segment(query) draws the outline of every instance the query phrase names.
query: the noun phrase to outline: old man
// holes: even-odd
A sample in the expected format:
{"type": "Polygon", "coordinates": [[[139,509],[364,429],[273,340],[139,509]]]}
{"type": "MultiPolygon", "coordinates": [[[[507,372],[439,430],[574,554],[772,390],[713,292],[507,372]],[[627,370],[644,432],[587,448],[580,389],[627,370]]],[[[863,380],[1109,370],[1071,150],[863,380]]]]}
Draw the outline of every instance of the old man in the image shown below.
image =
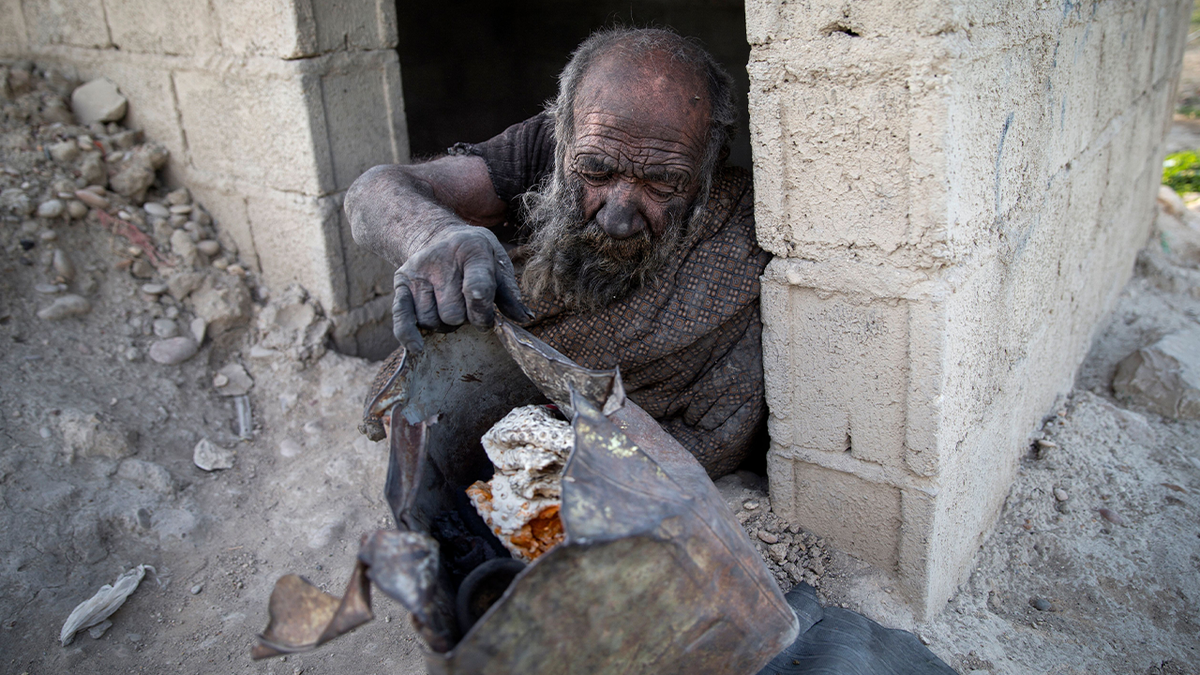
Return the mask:
{"type": "Polygon", "coordinates": [[[394,331],[406,349],[421,349],[420,329],[447,330],[467,322],[484,327],[492,325],[496,308],[581,365],[598,369],[619,366],[629,397],[653,416],[717,478],[740,465],[765,414],[758,279],[768,259],[755,240],[751,181],[746,171],[724,164],[736,117],[730,78],[704,49],[672,32],[652,29],[614,29],[595,34],[579,47],[560,77],[559,94],[546,111],[480,144],[457,144],[446,156],[421,164],[378,166],[359,177],[345,197],[355,240],[399,267],[395,275],[394,331]]]}

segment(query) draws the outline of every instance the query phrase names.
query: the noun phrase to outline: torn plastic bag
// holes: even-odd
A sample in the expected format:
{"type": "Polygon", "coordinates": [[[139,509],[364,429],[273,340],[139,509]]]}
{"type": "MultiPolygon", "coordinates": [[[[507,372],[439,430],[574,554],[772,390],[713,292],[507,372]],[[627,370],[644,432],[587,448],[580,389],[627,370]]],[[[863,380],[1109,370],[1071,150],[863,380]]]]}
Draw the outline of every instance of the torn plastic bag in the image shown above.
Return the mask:
{"type": "Polygon", "coordinates": [[[347,595],[341,599],[295,584],[299,577],[282,578],[271,597],[270,622],[253,654],[257,658],[309,649],[369,619],[369,586],[356,581],[364,576],[407,608],[427,645],[426,666],[432,674],[517,673],[755,673],[797,637],[798,621],[753,547],[697,461],[645,412],[625,398],[619,372],[583,369],[519,327],[501,319],[493,332],[465,328],[450,334],[429,336],[421,355],[396,355],[386,363],[368,404],[368,430],[374,420],[389,429],[391,451],[385,492],[398,528],[365,536],[347,595]],[[467,527],[447,527],[463,510],[465,487],[490,475],[491,467],[479,441],[484,432],[513,408],[550,399],[572,424],[576,440],[563,473],[561,517],[566,539],[524,567],[498,556],[467,527]]]}

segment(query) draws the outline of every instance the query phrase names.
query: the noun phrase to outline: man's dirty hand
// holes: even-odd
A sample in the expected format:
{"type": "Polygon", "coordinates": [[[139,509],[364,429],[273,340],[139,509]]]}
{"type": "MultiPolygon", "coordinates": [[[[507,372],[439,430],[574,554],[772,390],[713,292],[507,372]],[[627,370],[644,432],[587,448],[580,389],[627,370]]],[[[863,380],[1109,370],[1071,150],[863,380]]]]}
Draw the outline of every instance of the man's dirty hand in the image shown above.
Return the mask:
{"type": "Polygon", "coordinates": [[[477,327],[488,328],[494,324],[496,308],[515,321],[523,322],[531,318],[531,313],[522,303],[511,260],[494,234],[485,228],[465,225],[443,229],[394,273],[393,329],[396,338],[409,352],[419,352],[424,348],[419,328],[448,332],[468,321],[477,327]]]}

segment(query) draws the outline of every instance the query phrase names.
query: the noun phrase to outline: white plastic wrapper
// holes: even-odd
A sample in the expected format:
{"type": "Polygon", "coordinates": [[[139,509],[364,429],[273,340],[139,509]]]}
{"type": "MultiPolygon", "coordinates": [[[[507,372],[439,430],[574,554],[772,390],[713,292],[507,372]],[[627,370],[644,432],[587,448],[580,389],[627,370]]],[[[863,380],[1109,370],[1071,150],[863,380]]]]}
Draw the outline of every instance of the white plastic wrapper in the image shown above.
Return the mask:
{"type": "Polygon", "coordinates": [[[120,575],[112,585],[104,585],[89,599],[78,605],[71,613],[63,626],[60,636],[60,641],[63,646],[69,645],[78,631],[103,623],[111,615],[124,604],[125,600],[134,592],[144,577],[147,569],[155,573],[154,567],[147,565],[139,565],[120,575]]]}

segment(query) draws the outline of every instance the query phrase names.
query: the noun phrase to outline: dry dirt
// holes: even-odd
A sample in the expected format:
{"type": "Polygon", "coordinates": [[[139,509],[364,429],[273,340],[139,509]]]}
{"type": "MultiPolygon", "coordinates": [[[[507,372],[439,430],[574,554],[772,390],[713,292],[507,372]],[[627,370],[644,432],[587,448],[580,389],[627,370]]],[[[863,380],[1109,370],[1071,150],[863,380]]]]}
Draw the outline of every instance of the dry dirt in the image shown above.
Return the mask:
{"type": "MultiPolygon", "coordinates": [[[[213,238],[204,225],[157,226],[140,201],[168,202],[167,193],[158,182],[132,200],[109,192],[110,213],[141,224],[170,262],[156,269],[94,211],[82,219],[36,217],[7,207],[0,217],[0,672],[37,674],[82,671],[101,673],[423,673],[420,647],[401,608],[376,592],[377,620],[314,653],[261,662],[248,658],[253,636],[265,626],[268,594],[278,576],[296,571],[336,595],[341,593],[362,533],[390,524],[382,494],[386,450],[357,432],[361,401],[376,365],[323,349],[329,324],[298,289],[268,289],[240,270],[229,245],[210,257],[171,247],[173,231],[213,238]],[[82,631],[66,648],[58,644],[59,630],[73,606],[139,563],[155,567],[97,639],[82,631]],[[171,330],[155,320],[170,319],[185,336],[195,316],[210,318],[208,334],[197,354],[173,366],[149,358],[150,348],[171,330]],[[248,395],[254,426],[245,430],[217,372],[235,363],[254,381],[248,395]],[[193,464],[193,448],[203,439],[236,453],[232,468],[208,472],[193,464]],[[51,321],[36,314],[66,292],[78,294],[91,304],[87,313],[51,321]],[[72,275],[53,263],[56,248],[71,258],[72,275]],[[146,293],[145,284],[173,282],[169,293],[146,293]],[[200,274],[199,288],[187,293],[185,274],[200,274]]],[[[722,491],[782,585],[813,582],[826,601],[856,609],[884,623],[918,632],[938,655],[963,673],[1196,673],[1200,634],[1200,422],[1169,420],[1116,401],[1109,385],[1115,364],[1134,349],[1200,320],[1194,264],[1166,254],[1154,240],[1098,337],[1073,390],[1038,433],[1052,444],[1026,457],[995,532],[980,550],[973,575],[938,618],[918,623],[876,571],[773,516],[763,478],[743,473],[720,481],[722,491]]],[[[121,127],[75,127],[58,105],[71,83],[33,73],[34,91],[0,100],[0,190],[18,189],[36,204],[56,196],[62,179],[80,188],[81,158],[61,162],[47,156],[50,146],[85,135],[102,149],[110,170],[120,169],[121,127]]],[[[192,204],[188,222],[202,221],[202,205],[192,204]]],[[[1181,144],[1197,140],[1181,128],[1181,144]]]]}

